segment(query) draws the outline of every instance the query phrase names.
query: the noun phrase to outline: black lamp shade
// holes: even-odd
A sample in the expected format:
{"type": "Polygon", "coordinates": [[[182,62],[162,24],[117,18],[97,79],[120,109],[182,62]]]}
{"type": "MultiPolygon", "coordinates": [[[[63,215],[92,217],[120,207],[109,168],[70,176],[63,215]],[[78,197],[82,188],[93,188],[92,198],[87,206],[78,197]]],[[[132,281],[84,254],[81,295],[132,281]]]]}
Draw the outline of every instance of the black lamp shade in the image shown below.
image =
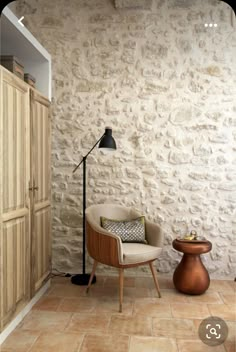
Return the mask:
{"type": "Polygon", "coordinates": [[[113,137],[112,136],[112,129],[108,127],[106,127],[105,130],[105,132],[99,144],[98,148],[110,149],[111,150],[116,150],[116,143],[113,137]]]}

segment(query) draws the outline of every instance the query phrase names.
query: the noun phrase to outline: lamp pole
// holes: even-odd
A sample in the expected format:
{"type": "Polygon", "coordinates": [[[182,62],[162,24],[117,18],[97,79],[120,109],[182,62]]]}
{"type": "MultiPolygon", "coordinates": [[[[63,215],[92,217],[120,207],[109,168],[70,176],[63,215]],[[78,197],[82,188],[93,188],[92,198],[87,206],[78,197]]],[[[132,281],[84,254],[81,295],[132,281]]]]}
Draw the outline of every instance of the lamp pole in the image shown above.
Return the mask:
{"type": "Polygon", "coordinates": [[[85,219],[86,199],[86,158],[83,158],[83,274],[84,276],[86,271],[85,264],[86,260],[85,251],[86,248],[85,243],[85,228],[86,224],[85,219]]]}
{"type": "MultiPolygon", "coordinates": [[[[88,285],[90,274],[86,274],[86,219],[85,215],[86,205],[86,161],[88,156],[98,144],[99,142],[99,148],[107,149],[111,149],[115,150],[116,148],[116,144],[114,139],[112,136],[112,129],[108,127],[106,127],[105,132],[98,140],[89,151],[82,159],[78,165],[74,168],[73,173],[78,169],[81,164],[83,164],[83,248],[83,252],[82,259],[83,263],[82,270],[82,274],[77,274],[72,276],[71,281],[73,284],[80,285],[88,285]]],[[[96,277],[94,276],[92,283],[96,283],[96,277]]]]}

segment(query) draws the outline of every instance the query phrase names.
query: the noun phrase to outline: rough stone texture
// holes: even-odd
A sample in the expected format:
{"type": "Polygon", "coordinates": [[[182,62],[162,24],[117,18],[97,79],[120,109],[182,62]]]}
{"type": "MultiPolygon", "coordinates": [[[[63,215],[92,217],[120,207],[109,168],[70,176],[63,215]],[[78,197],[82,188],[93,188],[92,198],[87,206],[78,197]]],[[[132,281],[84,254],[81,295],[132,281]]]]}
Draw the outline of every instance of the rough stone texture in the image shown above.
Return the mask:
{"type": "Polygon", "coordinates": [[[114,0],[114,4],[116,8],[130,8],[135,9],[133,8],[143,9],[147,9],[151,10],[152,6],[152,0],[114,0]]]}
{"type": "MultiPolygon", "coordinates": [[[[162,256],[158,261],[157,266],[160,272],[171,274],[182,256],[173,249],[171,243],[176,236],[185,234],[193,229],[213,242],[213,251],[202,258],[212,277],[233,277],[235,273],[236,233],[236,143],[235,97],[236,93],[236,30],[230,7],[223,2],[200,0],[178,0],[166,1],[158,0],[137,2],[139,8],[125,8],[134,6],[135,2],[131,0],[116,0],[117,10],[112,0],[57,0],[57,4],[44,0],[18,0],[17,11],[19,16],[25,15],[24,23],[52,55],[53,84],[52,121],[52,203],[53,225],[53,267],[66,272],[81,272],[82,224],[82,169],[72,175],[73,167],[103,133],[105,126],[112,126],[118,149],[113,155],[107,155],[95,150],[88,160],[88,172],[87,203],[117,203],[137,207],[152,220],[160,224],[165,234],[165,244],[162,256]],[[205,28],[203,23],[218,22],[218,28],[205,28]]],[[[100,270],[110,272],[111,268],[101,266],[100,270]]],[[[88,257],[87,263],[91,268],[91,261],[88,257]]]]}

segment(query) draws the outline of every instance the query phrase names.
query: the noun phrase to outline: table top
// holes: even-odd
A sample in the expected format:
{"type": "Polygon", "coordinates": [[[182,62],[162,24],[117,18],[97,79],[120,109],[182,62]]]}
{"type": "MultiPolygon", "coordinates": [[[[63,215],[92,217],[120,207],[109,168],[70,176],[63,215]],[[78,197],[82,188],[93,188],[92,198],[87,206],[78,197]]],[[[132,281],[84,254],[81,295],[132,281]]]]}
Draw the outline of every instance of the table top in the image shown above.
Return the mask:
{"type": "Polygon", "coordinates": [[[174,249],[187,254],[201,254],[209,252],[212,248],[212,244],[210,241],[206,240],[199,240],[201,241],[195,240],[191,240],[184,241],[186,240],[181,240],[175,239],[172,243],[174,249]]]}

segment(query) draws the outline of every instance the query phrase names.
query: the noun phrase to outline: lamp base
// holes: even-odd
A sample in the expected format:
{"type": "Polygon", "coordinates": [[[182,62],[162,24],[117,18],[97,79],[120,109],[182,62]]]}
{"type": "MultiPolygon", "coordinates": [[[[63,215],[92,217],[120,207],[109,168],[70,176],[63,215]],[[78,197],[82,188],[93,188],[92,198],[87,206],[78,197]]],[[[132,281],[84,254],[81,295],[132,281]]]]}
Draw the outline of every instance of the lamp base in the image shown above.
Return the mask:
{"type": "MultiPolygon", "coordinates": [[[[89,282],[90,276],[90,274],[79,274],[72,276],[71,281],[71,282],[76,285],[87,286],[89,282]]],[[[92,284],[96,283],[96,276],[94,275],[92,282],[92,284]]]]}

